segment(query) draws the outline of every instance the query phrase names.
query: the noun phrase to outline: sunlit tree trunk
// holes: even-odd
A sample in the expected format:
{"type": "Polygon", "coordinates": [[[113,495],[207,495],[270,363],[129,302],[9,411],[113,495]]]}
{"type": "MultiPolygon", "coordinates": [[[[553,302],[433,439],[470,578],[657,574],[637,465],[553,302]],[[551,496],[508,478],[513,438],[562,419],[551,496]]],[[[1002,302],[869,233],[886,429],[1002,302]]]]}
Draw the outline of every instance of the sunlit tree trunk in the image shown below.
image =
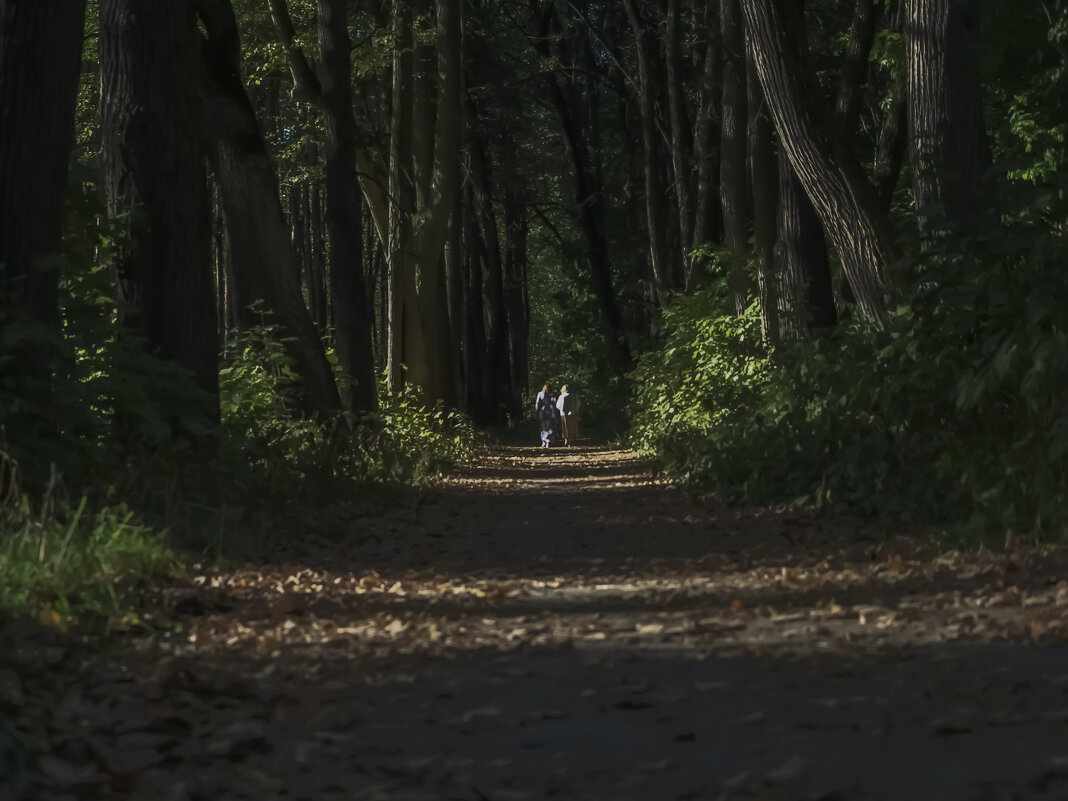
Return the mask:
{"type": "Polygon", "coordinates": [[[100,14],[102,85],[102,132],[108,212],[126,230],[118,245],[117,265],[124,303],[124,322],[143,337],[152,351],[187,368],[212,398],[218,391],[217,340],[205,158],[199,121],[197,85],[197,32],[194,8],[185,0],[103,0],[100,14]]]}
{"type": "MultiPolygon", "coordinates": [[[[48,262],[61,253],[68,165],[74,134],[75,104],[81,61],[85,0],[53,0],[49,3],[20,0],[0,0],[0,219],[0,326],[13,319],[28,319],[52,335],[58,334],[58,264],[48,262]]],[[[8,355],[13,359],[0,368],[0,380],[13,379],[12,389],[23,401],[44,407],[49,401],[51,382],[49,348],[42,344],[21,346],[8,355]]]]}

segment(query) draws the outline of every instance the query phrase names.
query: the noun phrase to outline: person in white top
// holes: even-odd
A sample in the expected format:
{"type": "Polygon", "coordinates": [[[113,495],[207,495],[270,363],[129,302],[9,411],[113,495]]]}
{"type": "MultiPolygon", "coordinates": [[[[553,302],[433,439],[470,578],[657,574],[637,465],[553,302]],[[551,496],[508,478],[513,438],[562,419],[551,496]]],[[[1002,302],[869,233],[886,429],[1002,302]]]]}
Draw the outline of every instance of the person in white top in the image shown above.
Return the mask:
{"type": "Polygon", "coordinates": [[[579,437],[579,430],[578,425],[580,418],[580,403],[577,397],[569,391],[568,385],[561,386],[561,392],[556,405],[560,413],[562,426],[562,432],[565,446],[569,445],[579,437]]]}

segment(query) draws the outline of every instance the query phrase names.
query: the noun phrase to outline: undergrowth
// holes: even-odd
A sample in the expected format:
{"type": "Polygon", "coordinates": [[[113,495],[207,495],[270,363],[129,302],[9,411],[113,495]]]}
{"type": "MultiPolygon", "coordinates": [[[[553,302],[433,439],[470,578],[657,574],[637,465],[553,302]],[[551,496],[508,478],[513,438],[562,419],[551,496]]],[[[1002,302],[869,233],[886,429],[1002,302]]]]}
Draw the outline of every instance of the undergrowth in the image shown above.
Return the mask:
{"type": "Polygon", "coordinates": [[[682,301],[665,313],[666,336],[660,348],[644,357],[635,375],[633,444],[684,487],[738,501],[828,505],[897,518],[933,522],[977,535],[1004,536],[1007,530],[1060,538],[1068,525],[1068,411],[1062,392],[1068,381],[1068,332],[1063,311],[1068,303],[1068,244],[1054,223],[1057,191],[1011,185],[1001,190],[1002,208],[968,232],[946,231],[930,237],[924,250],[914,249],[915,289],[887,332],[847,323],[830,335],[763,351],[755,307],[739,319],[722,309],[722,287],[682,301]]]}
{"type": "MultiPolygon", "coordinates": [[[[268,324],[234,333],[222,357],[219,413],[186,372],[149,354],[141,342],[120,328],[102,270],[70,271],[64,282],[65,340],[41,343],[53,356],[54,389],[46,406],[32,407],[0,376],[0,444],[5,495],[0,498],[0,611],[35,614],[60,627],[86,613],[120,614],[125,585],[179,569],[182,561],[244,556],[267,557],[276,542],[310,531],[321,536],[346,536],[366,508],[395,501],[404,488],[430,482],[450,465],[478,454],[481,440],[464,416],[438,408],[426,408],[412,392],[396,398],[384,393],[376,413],[313,421],[295,413],[293,390],[297,378],[276,329],[268,324]]],[[[0,342],[36,335],[0,319],[0,342]]]]}

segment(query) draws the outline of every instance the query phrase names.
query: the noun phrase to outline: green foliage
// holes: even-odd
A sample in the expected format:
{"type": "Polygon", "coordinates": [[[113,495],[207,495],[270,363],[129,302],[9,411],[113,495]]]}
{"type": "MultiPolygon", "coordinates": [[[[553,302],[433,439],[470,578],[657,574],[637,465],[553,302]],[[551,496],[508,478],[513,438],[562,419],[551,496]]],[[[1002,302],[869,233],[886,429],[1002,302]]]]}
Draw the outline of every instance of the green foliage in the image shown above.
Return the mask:
{"type": "Polygon", "coordinates": [[[162,539],[123,503],[101,506],[93,513],[90,502],[84,496],[74,508],[62,501],[61,485],[52,482],[36,506],[19,486],[17,462],[0,452],[0,480],[6,493],[0,508],[0,609],[18,612],[46,613],[44,618],[62,627],[67,619],[89,613],[110,616],[121,611],[119,591],[123,584],[172,572],[178,561],[162,539]]]}
{"type": "MultiPolygon", "coordinates": [[[[738,348],[745,321],[711,317],[699,301],[680,305],[665,319],[669,333],[661,350],[644,358],[636,378],[641,388],[634,412],[636,446],[658,460],[667,472],[695,490],[748,501],[792,501],[815,504],[832,503],[892,516],[970,524],[980,531],[1043,531],[1060,535],[1068,523],[1065,466],[1068,453],[1068,412],[1062,390],[1068,381],[1068,338],[1062,311],[1068,303],[1068,280],[1060,267],[1068,257],[1068,244],[1051,219],[1063,219],[1058,187],[1031,188],[1008,183],[1000,188],[1001,212],[977,223],[974,232],[950,231],[934,237],[917,265],[921,281],[890,332],[879,333],[859,327],[845,328],[823,339],[779,347],[769,358],[738,348]]],[[[755,345],[755,328],[747,338],[755,345]]]]}
{"type": "Polygon", "coordinates": [[[338,489],[336,482],[379,483],[425,482],[448,466],[478,453],[478,437],[467,419],[454,412],[424,407],[412,393],[396,399],[388,396],[376,414],[359,417],[348,414],[327,422],[306,419],[294,414],[296,375],[275,326],[266,324],[236,333],[227,346],[220,376],[220,396],[222,419],[222,461],[237,470],[249,470],[265,483],[271,496],[298,497],[308,487],[338,489]]]}

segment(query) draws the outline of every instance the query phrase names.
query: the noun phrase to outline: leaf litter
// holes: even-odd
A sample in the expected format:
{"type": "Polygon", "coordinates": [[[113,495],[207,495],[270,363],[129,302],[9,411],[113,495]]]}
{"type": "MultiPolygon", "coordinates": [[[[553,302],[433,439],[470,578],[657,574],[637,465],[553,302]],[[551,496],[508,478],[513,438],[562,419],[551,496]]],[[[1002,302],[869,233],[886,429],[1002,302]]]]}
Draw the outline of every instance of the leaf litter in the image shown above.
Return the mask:
{"type": "Polygon", "coordinates": [[[623,451],[580,447],[542,455],[537,449],[503,448],[451,477],[403,514],[355,519],[350,540],[289,544],[275,561],[195,573],[183,582],[147,593],[139,622],[116,631],[109,645],[96,644],[48,620],[12,621],[0,635],[0,798],[50,799],[431,798],[918,798],[894,760],[911,755],[913,782],[933,776],[930,797],[973,798],[989,787],[1010,787],[1014,798],[1068,798],[1063,746],[1068,736],[1068,553],[1053,544],[934,553],[926,541],[845,518],[702,504],[682,498],[623,451]],[[948,764],[934,750],[941,741],[960,751],[948,764]],[[998,765],[981,757],[992,748],[1008,749],[998,765]]]}

